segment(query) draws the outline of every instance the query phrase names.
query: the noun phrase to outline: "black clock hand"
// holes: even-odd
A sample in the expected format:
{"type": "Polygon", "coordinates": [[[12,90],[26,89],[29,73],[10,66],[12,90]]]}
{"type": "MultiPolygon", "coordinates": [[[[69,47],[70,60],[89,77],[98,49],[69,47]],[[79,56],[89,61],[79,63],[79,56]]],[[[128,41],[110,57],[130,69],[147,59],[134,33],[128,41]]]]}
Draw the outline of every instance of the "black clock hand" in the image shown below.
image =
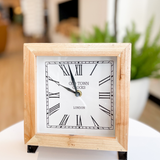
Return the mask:
{"type": "Polygon", "coordinates": [[[69,65],[68,66],[71,77],[72,82],[76,92],[75,93],[75,94],[77,97],[81,95],[80,94],[77,89],[75,80],[69,65]]]}
{"type": "Polygon", "coordinates": [[[67,87],[64,86],[60,84],[58,85],[60,86],[73,93],[76,94],[76,92],[67,87]]]}
{"type": "Polygon", "coordinates": [[[59,86],[60,86],[73,93],[76,94],[76,92],[69,88],[62,85],[57,81],[53,80],[52,78],[48,77],[49,80],[54,82],[59,86]]]}

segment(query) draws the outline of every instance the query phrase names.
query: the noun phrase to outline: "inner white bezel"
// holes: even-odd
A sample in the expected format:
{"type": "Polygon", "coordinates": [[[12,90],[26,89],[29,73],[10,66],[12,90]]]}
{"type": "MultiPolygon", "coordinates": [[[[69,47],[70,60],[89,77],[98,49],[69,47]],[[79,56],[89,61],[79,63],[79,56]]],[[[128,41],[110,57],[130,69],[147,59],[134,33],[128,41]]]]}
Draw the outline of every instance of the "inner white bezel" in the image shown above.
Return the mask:
{"type": "MultiPolygon", "coordinates": [[[[116,112],[116,84],[117,74],[116,76],[117,70],[117,57],[112,56],[108,57],[109,56],[97,57],[68,57],[50,56],[37,56],[36,61],[37,59],[37,88],[37,114],[37,133],[45,133],[60,134],[64,134],[83,135],[98,136],[111,137],[115,137],[115,126],[113,130],[109,130],[105,131],[101,130],[84,130],[76,129],[62,129],[46,128],[46,117],[44,113],[44,111],[47,112],[44,110],[39,106],[46,106],[46,99],[44,96],[45,92],[46,94],[45,83],[45,62],[58,61],[56,62],[63,61],[81,61],[79,60],[88,61],[106,60],[110,60],[114,61],[114,104],[114,116],[116,112]]],[[[114,127],[115,125],[115,115],[114,117],[114,127]]]]}

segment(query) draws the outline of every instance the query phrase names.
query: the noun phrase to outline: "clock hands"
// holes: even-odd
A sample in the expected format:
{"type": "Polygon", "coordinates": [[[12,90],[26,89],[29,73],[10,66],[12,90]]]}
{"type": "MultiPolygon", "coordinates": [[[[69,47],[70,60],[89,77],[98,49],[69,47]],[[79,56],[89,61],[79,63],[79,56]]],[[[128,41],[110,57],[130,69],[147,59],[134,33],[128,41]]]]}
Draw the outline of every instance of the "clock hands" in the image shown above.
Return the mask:
{"type": "Polygon", "coordinates": [[[71,92],[75,94],[76,97],[78,97],[82,95],[81,91],[77,90],[76,83],[73,75],[69,65],[68,66],[71,77],[71,80],[73,85],[75,89],[75,91],[74,91],[71,89],[62,85],[57,81],[52,79],[53,78],[48,77],[49,80],[55,82],[57,85],[62,87],[71,92]]]}
{"type": "Polygon", "coordinates": [[[62,85],[57,81],[52,79],[53,78],[48,77],[48,80],[55,82],[58,86],[60,86],[73,93],[76,94],[76,92],[69,88],[62,85]]]}
{"type": "Polygon", "coordinates": [[[76,94],[76,92],[71,89],[60,84],[58,85],[60,86],[73,93],[76,94]]]}
{"type": "Polygon", "coordinates": [[[76,83],[74,77],[70,68],[69,63],[68,66],[71,77],[72,82],[75,89],[75,93],[76,97],[79,97],[81,95],[80,91],[77,90],[76,83]]]}

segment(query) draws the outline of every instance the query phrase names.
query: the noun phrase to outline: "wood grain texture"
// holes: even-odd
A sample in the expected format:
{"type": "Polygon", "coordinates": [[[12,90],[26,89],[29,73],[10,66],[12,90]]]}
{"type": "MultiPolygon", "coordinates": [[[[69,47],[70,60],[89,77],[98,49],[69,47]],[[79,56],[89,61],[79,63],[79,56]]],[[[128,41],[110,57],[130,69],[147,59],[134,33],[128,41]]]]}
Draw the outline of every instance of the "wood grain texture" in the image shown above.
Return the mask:
{"type": "Polygon", "coordinates": [[[24,137],[25,143],[32,138],[35,134],[35,106],[36,102],[35,95],[36,97],[35,93],[36,89],[35,88],[36,84],[35,83],[35,57],[33,53],[28,50],[28,48],[24,46],[24,81],[24,116],[24,137]]]}
{"type": "Polygon", "coordinates": [[[88,136],[84,136],[66,135],[62,135],[44,134],[36,134],[31,140],[27,142],[27,145],[31,145],[46,146],[52,147],[67,148],[84,149],[100,150],[117,151],[121,150],[122,151],[126,151],[117,141],[115,138],[96,137],[88,136]]]}
{"type": "Polygon", "coordinates": [[[127,44],[125,43],[117,43],[119,44],[111,43],[40,43],[34,44],[36,43],[28,44],[26,43],[25,45],[30,51],[34,53],[35,56],[106,56],[106,52],[107,52],[107,56],[118,56],[127,46],[127,44]]]}
{"type": "Polygon", "coordinates": [[[128,133],[129,111],[129,99],[130,69],[131,45],[127,43],[117,44],[102,44],[104,43],[94,44],[83,43],[79,44],[24,44],[24,100],[25,104],[24,113],[25,118],[24,121],[25,125],[24,129],[25,141],[28,145],[37,145],[42,146],[61,147],[74,148],[87,149],[113,150],[118,151],[127,151],[128,147],[128,133]],[[53,134],[39,134],[35,132],[36,130],[35,109],[36,111],[36,56],[116,56],[118,61],[117,69],[117,73],[116,108],[116,134],[115,138],[102,137],[84,136],[57,135],[53,134]]]}
{"type": "Polygon", "coordinates": [[[128,134],[129,116],[129,107],[130,89],[130,74],[131,56],[131,45],[129,44],[123,51],[120,55],[118,59],[118,63],[117,68],[118,72],[117,81],[117,94],[116,99],[117,97],[116,106],[116,137],[119,143],[127,150],[128,150],[128,134]]]}

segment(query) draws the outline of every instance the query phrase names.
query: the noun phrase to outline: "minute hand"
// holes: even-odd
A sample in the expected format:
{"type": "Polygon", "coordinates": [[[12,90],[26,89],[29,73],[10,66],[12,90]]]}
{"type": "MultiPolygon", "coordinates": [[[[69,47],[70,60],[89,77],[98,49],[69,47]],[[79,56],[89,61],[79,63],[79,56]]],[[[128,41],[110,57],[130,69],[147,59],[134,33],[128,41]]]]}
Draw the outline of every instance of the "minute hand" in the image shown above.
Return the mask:
{"type": "Polygon", "coordinates": [[[71,77],[72,82],[76,92],[75,93],[76,96],[78,97],[79,96],[79,92],[77,90],[76,83],[73,75],[69,65],[68,66],[71,77]]]}

